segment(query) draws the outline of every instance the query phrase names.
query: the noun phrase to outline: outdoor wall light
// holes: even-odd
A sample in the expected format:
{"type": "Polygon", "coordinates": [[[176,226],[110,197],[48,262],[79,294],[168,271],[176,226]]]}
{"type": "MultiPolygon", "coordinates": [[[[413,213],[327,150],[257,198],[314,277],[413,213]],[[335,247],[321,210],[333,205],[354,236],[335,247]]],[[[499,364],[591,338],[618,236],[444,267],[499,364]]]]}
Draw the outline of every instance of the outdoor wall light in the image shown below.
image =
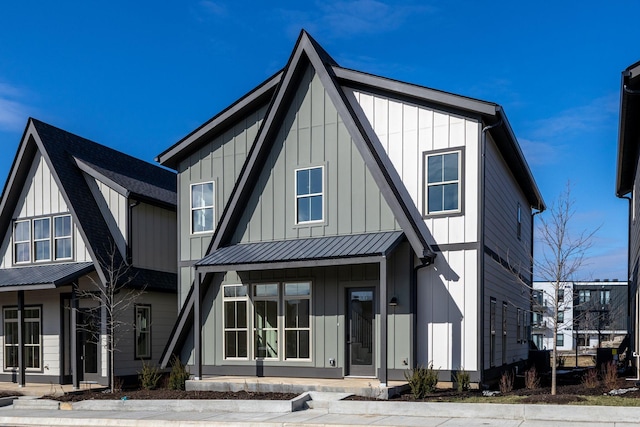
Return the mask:
{"type": "Polygon", "coordinates": [[[391,306],[397,306],[398,304],[398,298],[395,296],[394,296],[390,299],[389,304],[391,306]]]}

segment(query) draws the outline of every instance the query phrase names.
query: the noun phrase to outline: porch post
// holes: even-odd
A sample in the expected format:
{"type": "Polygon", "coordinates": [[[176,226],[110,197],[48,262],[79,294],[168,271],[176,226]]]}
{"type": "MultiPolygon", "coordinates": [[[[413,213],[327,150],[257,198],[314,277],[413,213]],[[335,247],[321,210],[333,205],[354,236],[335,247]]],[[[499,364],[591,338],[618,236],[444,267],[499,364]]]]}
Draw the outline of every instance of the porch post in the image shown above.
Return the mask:
{"type": "Polygon", "coordinates": [[[201,359],[202,353],[201,337],[202,333],[201,328],[201,290],[202,274],[197,272],[194,284],[194,318],[193,322],[194,340],[194,380],[201,380],[202,376],[202,363],[201,359]]]}
{"type": "Polygon", "coordinates": [[[19,387],[24,387],[26,384],[25,368],[24,347],[24,291],[20,290],[22,291],[18,291],[18,307],[17,311],[18,333],[18,376],[17,380],[19,387]]]}
{"type": "Polygon", "coordinates": [[[79,390],[78,360],[77,335],[78,334],[77,327],[77,315],[78,303],[77,292],[78,286],[77,282],[73,282],[72,285],[71,297],[70,330],[70,359],[72,375],[72,382],[73,390],[79,390]]]}
{"type": "Polygon", "coordinates": [[[388,303],[387,286],[387,261],[385,256],[380,263],[380,313],[380,351],[380,365],[379,378],[381,387],[386,387],[388,374],[387,369],[387,351],[388,353],[387,344],[388,329],[387,308],[388,303]]]}

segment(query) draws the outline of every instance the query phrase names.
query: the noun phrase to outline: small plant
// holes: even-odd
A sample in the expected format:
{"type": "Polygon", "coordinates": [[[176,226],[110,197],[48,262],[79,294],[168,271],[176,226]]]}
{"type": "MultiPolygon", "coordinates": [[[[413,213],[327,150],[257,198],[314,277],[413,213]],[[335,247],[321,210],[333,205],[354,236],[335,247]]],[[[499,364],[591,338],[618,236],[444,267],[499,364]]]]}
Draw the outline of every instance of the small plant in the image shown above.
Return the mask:
{"type": "Polygon", "coordinates": [[[415,398],[418,399],[424,399],[428,394],[433,392],[437,383],[438,374],[436,370],[433,369],[433,363],[430,363],[428,367],[419,366],[412,370],[410,375],[407,370],[404,375],[415,398]]]}
{"type": "Polygon", "coordinates": [[[540,380],[536,370],[535,366],[524,372],[525,385],[526,389],[532,390],[540,387],[540,380]]]}
{"type": "Polygon", "coordinates": [[[171,364],[172,368],[169,377],[168,388],[172,390],[185,390],[185,382],[190,378],[190,373],[186,367],[182,363],[178,357],[174,355],[171,360],[171,364]]]}
{"type": "Polygon", "coordinates": [[[511,371],[505,371],[502,375],[500,379],[499,388],[501,393],[507,393],[512,391],[513,390],[514,378],[514,373],[511,371]]]}
{"type": "Polygon", "coordinates": [[[618,380],[617,370],[617,366],[614,360],[602,365],[601,374],[603,382],[606,388],[611,390],[616,388],[618,380]]]}
{"type": "Polygon", "coordinates": [[[582,384],[585,388],[589,389],[593,389],[597,387],[599,384],[599,380],[598,375],[596,370],[592,368],[592,369],[587,370],[587,372],[583,375],[582,380],[582,384]]]}
{"type": "Polygon", "coordinates": [[[114,377],[113,382],[113,386],[112,388],[113,392],[118,392],[122,391],[124,383],[124,380],[120,377],[114,377]]]}
{"type": "Polygon", "coordinates": [[[138,377],[141,387],[146,390],[152,390],[157,388],[161,375],[159,369],[155,366],[153,366],[145,361],[143,361],[142,369],[138,373],[138,377]]]}
{"type": "Polygon", "coordinates": [[[456,373],[454,377],[457,387],[458,392],[460,392],[468,390],[470,386],[470,374],[462,368],[456,372],[456,373]]]}

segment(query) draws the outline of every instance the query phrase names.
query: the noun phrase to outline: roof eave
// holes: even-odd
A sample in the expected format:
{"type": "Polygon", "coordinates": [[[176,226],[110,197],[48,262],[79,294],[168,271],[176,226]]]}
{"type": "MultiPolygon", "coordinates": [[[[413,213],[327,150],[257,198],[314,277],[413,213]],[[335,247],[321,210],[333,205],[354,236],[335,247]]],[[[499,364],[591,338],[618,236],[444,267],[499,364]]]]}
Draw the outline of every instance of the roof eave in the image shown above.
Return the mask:
{"type": "Polygon", "coordinates": [[[178,165],[181,160],[190,153],[199,148],[200,144],[209,140],[215,135],[225,129],[240,115],[262,103],[266,103],[279,83],[284,71],[280,70],[255,88],[186,136],[169,148],[157,156],[155,160],[164,166],[177,170],[178,165]]]}
{"type": "Polygon", "coordinates": [[[636,93],[631,93],[628,91],[636,91],[640,90],[640,62],[631,66],[622,72],[621,80],[619,126],[617,158],[616,181],[616,196],[622,197],[632,191],[634,179],[638,161],[638,153],[639,149],[638,138],[640,134],[640,128],[638,124],[637,118],[640,114],[640,96],[636,93]]]}

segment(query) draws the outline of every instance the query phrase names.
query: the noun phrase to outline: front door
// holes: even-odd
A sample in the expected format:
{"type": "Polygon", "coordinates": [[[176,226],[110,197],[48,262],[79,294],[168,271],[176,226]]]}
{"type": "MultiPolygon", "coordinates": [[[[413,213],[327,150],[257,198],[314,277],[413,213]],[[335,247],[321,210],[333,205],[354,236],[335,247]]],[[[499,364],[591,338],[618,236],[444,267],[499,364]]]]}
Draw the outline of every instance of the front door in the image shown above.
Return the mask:
{"type": "Polygon", "coordinates": [[[374,288],[349,288],[347,291],[347,315],[346,334],[348,370],[347,374],[351,376],[366,376],[371,377],[375,376],[374,357],[374,331],[375,319],[374,288]]]}
{"type": "Polygon", "coordinates": [[[81,375],[80,377],[82,381],[93,381],[97,382],[99,378],[99,352],[100,326],[98,314],[88,310],[78,310],[78,327],[79,331],[78,338],[78,348],[80,355],[80,362],[78,366],[81,375]]]}

